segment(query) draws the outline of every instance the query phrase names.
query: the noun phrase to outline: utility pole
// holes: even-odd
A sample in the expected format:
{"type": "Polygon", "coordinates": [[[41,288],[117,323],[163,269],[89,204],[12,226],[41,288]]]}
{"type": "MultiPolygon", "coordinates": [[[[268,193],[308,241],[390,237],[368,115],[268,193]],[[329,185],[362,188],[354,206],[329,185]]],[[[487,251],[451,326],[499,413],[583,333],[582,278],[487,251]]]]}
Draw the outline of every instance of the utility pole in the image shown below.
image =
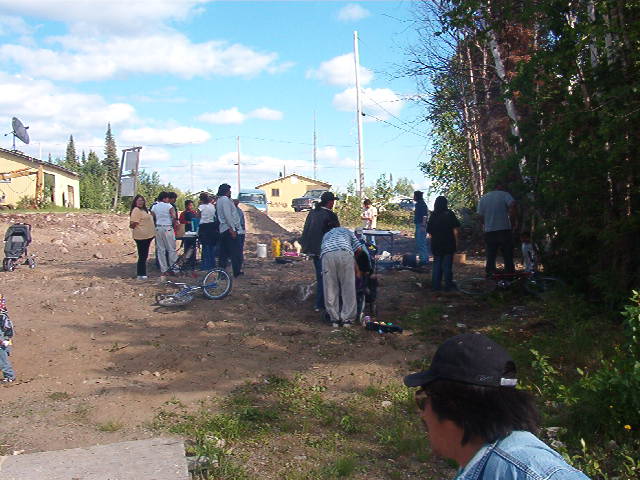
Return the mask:
{"type": "Polygon", "coordinates": [[[362,137],[362,119],[359,74],[359,66],[358,32],[354,30],[354,52],[355,74],[356,102],[357,129],[358,137],[358,173],[359,195],[360,199],[364,199],[365,178],[364,175],[364,159],[362,137]]]}
{"type": "Polygon", "coordinates": [[[316,123],[316,113],[314,110],[314,121],[313,142],[313,178],[317,180],[317,144],[316,123]]]}
{"type": "Polygon", "coordinates": [[[240,179],[240,162],[241,158],[240,151],[240,136],[237,136],[237,195],[239,195],[240,191],[241,184],[240,179]]]}

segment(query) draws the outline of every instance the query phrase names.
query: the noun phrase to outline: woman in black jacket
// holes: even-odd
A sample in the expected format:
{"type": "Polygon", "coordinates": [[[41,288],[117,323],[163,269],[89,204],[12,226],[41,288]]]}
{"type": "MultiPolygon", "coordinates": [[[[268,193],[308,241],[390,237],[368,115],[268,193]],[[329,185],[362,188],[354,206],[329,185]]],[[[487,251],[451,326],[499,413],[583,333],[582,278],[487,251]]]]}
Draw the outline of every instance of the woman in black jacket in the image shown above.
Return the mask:
{"type": "Polygon", "coordinates": [[[448,202],[445,196],[440,196],[436,198],[433,212],[429,218],[427,226],[427,232],[431,239],[431,248],[434,259],[432,271],[432,289],[437,291],[442,289],[442,278],[444,275],[444,291],[454,290],[457,288],[453,280],[452,266],[453,264],[453,255],[457,249],[457,240],[460,224],[454,213],[448,209],[448,202]]]}

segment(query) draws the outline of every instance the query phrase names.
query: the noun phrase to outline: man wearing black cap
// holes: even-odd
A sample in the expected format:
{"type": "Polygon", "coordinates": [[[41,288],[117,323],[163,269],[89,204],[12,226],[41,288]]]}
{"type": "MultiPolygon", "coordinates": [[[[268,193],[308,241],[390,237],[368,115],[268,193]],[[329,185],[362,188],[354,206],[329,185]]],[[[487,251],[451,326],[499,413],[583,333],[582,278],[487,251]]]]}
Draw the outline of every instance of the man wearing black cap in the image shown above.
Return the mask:
{"type": "Polygon", "coordinates": [[[335,202],[338,198],[331,192],[324,192],[321,196],[320,201],[312,211],[310,211],[305,222],[301,239],[302,248],[302,252],[310,256],[313,260],[316,276],[316,293],[315,310],[319,312],[325,308],[321,261],[320,257],[321,251],[321,245],[324,234],[328,232],[332,227],[340,225],[338,218],[333,209],[335,202]]]}
{"type": "Polygon", "coordinates": [[[511,357],[502,347],[483,335],[470,333],[456,336],[445,341],[436,351],[429,369],[406,377],[403,382],[410,387],[420,387],[416,393],[416,402],[420,411],[420,417],[428,431],[433,453],[454,460],[461,466],[455,480],[535,480],[589,480],[586,476],[566,463],[563,457],[533,435],[538,429],[539,416],[532,395],[527,391],[516,389],[516,367],[511,357]]]}

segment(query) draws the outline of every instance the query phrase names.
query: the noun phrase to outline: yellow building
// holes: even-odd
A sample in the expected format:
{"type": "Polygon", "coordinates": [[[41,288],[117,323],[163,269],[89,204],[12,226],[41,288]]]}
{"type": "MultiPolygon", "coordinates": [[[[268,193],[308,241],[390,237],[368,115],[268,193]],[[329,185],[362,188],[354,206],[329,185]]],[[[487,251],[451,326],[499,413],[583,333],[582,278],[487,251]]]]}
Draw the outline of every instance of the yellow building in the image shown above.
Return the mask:
{"type": "Polygon", "coordinates": [[[331,184],[300,175],[294,173],[256,186],[256,188],[266,191],[267,201],[271,202],[269,205],[269,211],[293,211],[291,204],[293,199],[304,195],[307,191],[321,189],[331,189],[331,184]]]}
{"type": "Polygon", "coordinates": [[[16,206],[24,196],[29,199],[36,198],[36,187],[39,167],[42,167],[45,199],[55,205],[76,208],[80,208],[79,175],[63,167],[31,157],[21,153],[0,148],[0,205],[9,205],[16,206]]]}

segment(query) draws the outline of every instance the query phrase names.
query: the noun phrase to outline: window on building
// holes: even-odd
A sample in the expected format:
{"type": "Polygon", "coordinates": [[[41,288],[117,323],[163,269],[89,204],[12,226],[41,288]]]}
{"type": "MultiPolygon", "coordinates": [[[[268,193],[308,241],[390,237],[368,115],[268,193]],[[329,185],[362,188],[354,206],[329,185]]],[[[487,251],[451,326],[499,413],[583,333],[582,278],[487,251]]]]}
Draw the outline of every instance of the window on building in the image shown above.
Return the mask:
{"type": "Polygon", "coordinates": [[[279,189],[272,189],[271,194],[272,197],[279,197],[279,189]]]}

